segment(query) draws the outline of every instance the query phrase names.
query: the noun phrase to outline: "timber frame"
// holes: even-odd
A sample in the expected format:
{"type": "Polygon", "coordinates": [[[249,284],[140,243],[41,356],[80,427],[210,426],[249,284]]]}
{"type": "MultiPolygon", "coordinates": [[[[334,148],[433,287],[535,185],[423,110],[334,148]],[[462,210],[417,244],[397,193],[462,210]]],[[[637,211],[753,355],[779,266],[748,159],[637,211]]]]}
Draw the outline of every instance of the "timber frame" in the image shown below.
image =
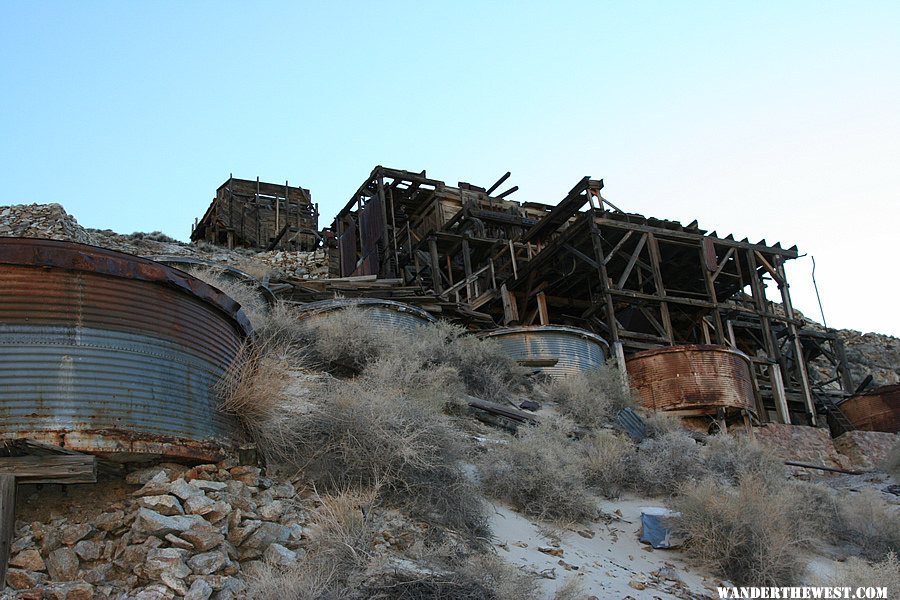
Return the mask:
{"type": "Polygon", "coordinates": [[[644,349],[683,344],[720,344],[740,350],[751,358],[757,403],[753,416],[759,420],[816,425],[823,415],[833,416],[834,403],[854,391],[841,342],[834,334],[807,329],[793,309],[784,263],[799,256],[797,248],[724,236],[700,228],[696,221],[687,225],[625,212],[602,197],[603,181],[583,177],[558,204],[518,203],[505,198],[517,188],[492,196],[509,174],[487,189],[463,183],[454,188],[420,173],[376,167],[336,218],[333,228],[339,259],[331,274],[347,282],[364,277],[373,278],[363,293],[382,295],[375,281],[393,282],[406,300],[440,307],[476,328],[504,325],[556,324],[577,326],[596,332],[608,340],[622,369],[627,355],[644,349]],[[814,360],[830,374],[811,379],[809,365],[814,360]],[[767,298],[766,289],[777,288],[780,305],[767,298]]]}

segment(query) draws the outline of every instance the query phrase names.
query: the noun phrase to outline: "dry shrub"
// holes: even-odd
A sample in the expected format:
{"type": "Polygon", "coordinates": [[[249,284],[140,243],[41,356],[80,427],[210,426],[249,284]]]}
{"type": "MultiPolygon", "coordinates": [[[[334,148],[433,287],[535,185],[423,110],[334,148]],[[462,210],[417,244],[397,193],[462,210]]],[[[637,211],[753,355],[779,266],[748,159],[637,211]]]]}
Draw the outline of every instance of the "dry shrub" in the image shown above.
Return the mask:
{"type": "Polygon", "coordinates": [[[641,414],[646,426],[646,435],[651,438],[657,438],[669,433],[680,432],[685,431],[680,418],[663,411],[654,411],[646,410],[641,414]]]}
{"type": "Polygon", "coordinates": [[[437,403],[398,395],[396,391],[364,377],[348,381],[330,380],[319,383],[310,393],[310,400],[302,411],[293,409],[289,401],[276,415],[255,427],[257,437],[267,440],[261,446],[273,462],[292,469],[303,469],[310,480],[323,490],[378,488],[384,501],[417,517],[459,532],[474,540],[489,533],[483,507],[476,490],[459,467],[466,450],[461,435],[435,407],[437,403]]]}
{"type": "Polygon", "coordinates": [[[375,501],[375,493],[370,489],[323,497],[321,506],[310,514],[307,553],[302,560],[287,569],[267,564],[260,565],[248,579],[247,597],[259,600],[320,600],[328,598],[348,598],[352,591],[360,586],[366,571],[375,559],[372,553],[373,539],[377,531],[369,518],[372,513],[368,510],[375,501]]]}
{"type": "Polygon", "coordinates": [[[455,368],[443,365],[425,365],[418,361],[411,361],[395,355],[388,355],[370,362],[363,371],[361,378],[380,388],[390,389],[393,395],[405,398],[417,404],[432,408],[437,411],[445,411],[458,414],[466,404],[465,400],[466,388],[455,368]]]}
{"type": "Polygon", "coordinates": [[[690,537],[687,547],[688,552],[728,579],[739,585],[772,586],[790,585],[803,571],[804,566],[799,553],[806,543],[795,510],[799,498],[789,487],[776,492],[751,474],[741,478],[736,487],[722,485],[709,477],[699,482],[685,483],[679,489],[679,494],[673,501],[673,507],[682,514],[680,525],[690,537]]]}
{"type": "Polygon", "coordinates": [[[638,447],[634,485],[637,490],[649,495],[671,495],[681,482],[698,478],[704,474],[699,447],[693,438],[683,432],[670,432],[655,438],[645,439],[638,447]]]}
{"type": "Polygon", "coordinates": [[[257,423],[268,418],[284,405],[284,390],[290,378],[290,368],[301,360],[292,347],[284,345],[261,345],[248,341],[243,344],[231,366],[217,383],[215,391],[219,399],[219,407],[223,412],[235,415],[251,428],[257,423]]]}
{"type": "MultiPolygon", "coordinates": [[[[460,326],[445,322],[423,325],[414,332],[395,331],[388,335],[375,329],[364,311],[353,306],[307,320],[304,333],[299,336],[310,349],[312,355],[326,370],[339,375],[356,375],[368,369],[380,370],[393,375],[425,370],[433,374],[436,369],[452,369],[468,393],[482,398],[495,399],[505,398],[525,380],[525,370],[504,354],[494,340],[484,340],[470,335],[460,326]]],[[[418,379],[420,384],[425,382],[423,378],[405,376],[406,381],[418,379]]]]}
{"type": "Polygon", "coordinates": [[[632,407],[635,403],[630,389],[623,388],[618,369],[610,363],[603,367],[585,372],[578,372],[569,376],[551,381],[546,387],[547,394],[550,400],[557,402],[562,412],[583,426],[593,428],[611,425],[619,411],[626,407],[632,407]]]}
{"type": "Polygon", "coordinates": [[[311,513],[308,529],[307,553],[303,559],[287,569],[263,564],[249,579],[248,597],[261,600],[352,600],[385,599],[509,600],[532,599],[535,595],[535,578],[493,556],[481,554],[449,557],[443,547],[428,550],[414,562],[407,560],[398,561],[401,566],[392,566],[387,557],[373,546],[380,530],[374,519],[378,494],[377,490],[361,490],[323,497],[321,506],[311,513]]]}
{"type": "Polygon", "coordinates": [[[494,556],[482,554],[468,557],[464,562],[458,562],[447,569],[437,572],[407,571],[398,570],[380,573],[366,581],[358,597],[367,599],[418,600],[527,600],[536,598],[536,587],[535,578],[494,556]]]}
{"type": "Polygon", "coordinates": [[[582,582],[575,575],[566,579],[562,585],[554,592],[553,600],[580,600],[586,597],[584,586],[582,582]]]}
{"type": "Polygon", "coordinates": [[[204,267],[195,267],[188,270],[189,274],[223,292],[237,302],[241,307],[254,328],[261,326],[265,320],[268,309],[268,302],[255,286],[226,275],[224,271],[220,269],[204,267]]]}
{"type": "MultiPolygon", "coordinates": [[[[325,369],[336,374],[353,375],[361,372],[366,365],[377,358],[391,341],[384,334],[373,328],[368,317],[363,310],[356,307],[348,307],[304,319],[302,323],[312,355],[325,369]]],[[[397,332],[397,337],[405,339],[407,335],[397,332]]]]}
{"type": "Polygon", "coordinates": [[[890,552],[884,559],[878,562],[870,563],[856,557],[849,558],[844,564],[838,565],[837,572],[826,581],[821,583],[825,585],[839,587],[849,587],[855,589],[863,587],[882,588],[887,588],[888,593],[896,593],[900,588],[900,560],[895,552],[890,552]]]}
{"type": "Polygon", "coordinates": [[[597,492],[608,498],[617,498],[621,491],[629,486],[633,481],[636,456],[636,448],[628,437],[608,430],[598,430],[588,435],[581,441],[584,451],[584,471],[587,483],[597,492]]]}
{"type": "Polygon", "coordinates": [[[836,537],[835,524],[839,518],[839,496],[834,490],[824,485],[810,481],[796,480],[789,480],[787,485],[798,499],[795,509],[804,537],[815,538],[837,541],[836,537]]]}
{"type": "Polygon", "coordinates": [[[862,556],[874,560],[880,560],[890,552],[900,553],[900,515],[897,508],[888,505],[876,490],[867,489],[858,493],[846,494],[838,500],[837,517],[834,522],[834,532],[837,537],[858,547],[862,556]]]}
{"type": "Polygon", "coordinates": [[[900,442],[898,442],[890,450],[880,465],[881,469],[897,478],[900,478],[900,442]]]}
{"type": "Polygon", "coordinates": [[[463,327],[444,321],[420,327],[410,343],[404,344],[402,348],[394,348],[394,352],[409,359],[416,357],[426,366],[437,365],[452,367],[456,370],[469,393],[478,397],[491,400],[500,400],[508,398],[515,389],[524,383],[527,371],[506,355],[495,340],[478,338],[467,333],[463,327]]]}
{"type": "Polygon", "coordinates": [[[703,452],[705,467],[714,474],[723,478],[727,483],[736,484],[743,475],[751,475],[771,486],[784,485],[788,478],[788,474],[783,462],[771,449],[760,444],[746,435],[735,436],[723,434],[710,437],[703,452]]]}
{"type": "Polygon", "coordinates": [[[573,425],[565,419],[545,419],[539,426],[520,429],[518,436],[510,440],[508,444],[493,449],[485,458],[482,470],[486,491],[498,498],[507,501],[528,515],[556,520],[581,521],[593,518],[597,513],[596,501],[587,490],[582,460],[577,446],[567,435],[573,425]]]}

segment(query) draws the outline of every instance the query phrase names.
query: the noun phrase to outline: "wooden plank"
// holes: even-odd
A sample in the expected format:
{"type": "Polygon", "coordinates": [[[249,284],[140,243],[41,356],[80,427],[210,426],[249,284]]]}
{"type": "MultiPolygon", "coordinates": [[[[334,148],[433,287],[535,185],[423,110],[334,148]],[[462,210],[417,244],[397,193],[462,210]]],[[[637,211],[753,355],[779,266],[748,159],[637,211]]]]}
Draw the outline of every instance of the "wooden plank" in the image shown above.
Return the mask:
{"type": "Polygon", "coordinates": [[[0,457],[0,475],[11,475],[17,478],[19,483],[51,483],[60,484],[93,483],[97,482],[97,472],[96,457],[88,455],[49,455],[42,456],[0,457]]]}
{"type": "Polygon", "coordinates": [[[15,522],[16,481],[14,476],[9,474],[0,474],[0,582],[5,582],[6,573],[10,556],[10,549],[13,537],[15,522]]]}

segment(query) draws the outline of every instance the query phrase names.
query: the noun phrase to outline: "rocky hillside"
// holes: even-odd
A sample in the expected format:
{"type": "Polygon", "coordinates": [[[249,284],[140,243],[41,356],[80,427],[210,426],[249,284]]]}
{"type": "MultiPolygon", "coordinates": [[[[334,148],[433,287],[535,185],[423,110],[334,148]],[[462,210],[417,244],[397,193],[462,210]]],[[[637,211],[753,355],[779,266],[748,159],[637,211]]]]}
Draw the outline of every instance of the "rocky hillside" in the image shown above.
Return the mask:
{"type": "Polygon", "coordinates": [[[282,251],[258,252],[242,249],[229,250],[203,243],[191,244],[178,241],[160,232],[121,234],[108,230],[85,229],[60,204],[0,206],[0,236],[54,239],[94,245],[126,253],[142,256],[176,255],[192,257],[211,261],[240,269],[260,278],[267,274],[273,279],[287,277],[306,279],[316,279],[327,277],[328,269],[324,249],[313,252],[288,252],[282,251]]]}

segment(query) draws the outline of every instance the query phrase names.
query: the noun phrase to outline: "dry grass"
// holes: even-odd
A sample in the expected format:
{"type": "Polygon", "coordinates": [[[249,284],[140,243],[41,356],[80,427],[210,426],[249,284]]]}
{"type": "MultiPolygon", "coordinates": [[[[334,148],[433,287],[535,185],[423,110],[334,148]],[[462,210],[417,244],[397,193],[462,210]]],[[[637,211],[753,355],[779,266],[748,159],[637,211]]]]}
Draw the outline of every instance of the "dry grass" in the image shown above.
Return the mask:
{"type": "Polygon", "coordinates": [[[584,521],[595,517],[598,511],[595,500],[588,491],[579,447],[567,437],[573,425],[566,420],[545,419],[539,426],[521,429],[518,436],[510,440],[508,444],[494,448],[485,458],[482,469],[486,491],[499,499],[506,500],[526,514],[537,518],[567,521],[584,521]]]}
{"type": "Polygon", "coordinates": [[[255,286],[227,276],[219,269],[200,267],[195,267],[188,270],[189,274],[216,288],[238,302],[254,328],[262,326],[269,308],[266,298],[257,290],[255,286]]]}
{"type": "Polygon", "coordinates": [[[634,483],[635,489],[647,495],[672,495],[682,482],[701,477],[705,473],[700,456],[700,448],[693,438],[683,432],[676,431],[663,434],[659,437],[645,439],[638,447],[634,483]]]}
{"type": "Polygon", "coordinates": [[[679,495],[673,500],[673,507],[682,513],[681,526],[690,537],[687,547],[688,552],[718,573],[739,585],[775,586],[792,584],[802,572],[804,566],[799,556],[800,551],[806,543],[795,510],[799,498],[789,487],[775,493],[762,481],[753,476],[743,476],[736,487],[726,486],[708,478],[696,483],[686,483],[679,488],[679,495]]]}
{"type": "Polygon", "coordinates": [[[848,494],[838,500],[837,517],[834,522],[834,533],[841,540],[852,544],[858,547],[861,555],[872,560],[880,560],[890,552],[900,553],[900,513],[897,508],[887,504],[877,491],[868,489],[858,493],[848,494]]]}
{"type": "Polygon", "coordinates": [[[770,449],[763,446],[748,436],[720,434],[713,436],[708,440],[703,452],[705,467],[715,475],[722,477],[725,482],[735,485],[744,475],[752,475],[769,486],[783,486],[789,477],[782,460],[770,449]]]}
{"type": "Polygon", "coordinates": [[[627,436],[607,430],[594,431],[580,442],[584,450],[584,463],[583,467],[587,484],[597,492],[608,498],[614,498],[633,483],[636,457],[636,448],[627,436]]]}
{"type": "Polygon", "coordinates": [[[820,583],[825,586],[848,587],[855,589],[863,587],[886,588],[889,594],[900,590],[900,562],[896,553],[891,552],[882,561],[871,563],[856,557],[851,557],[843,564],[838,566],[836,573],[826,581],[820,583]]]}
{"type": "Polygon", "coordinates": [[[625,407],[633,407],[635,403],[631,390],[623,388],[618,370],[611,363],[606,366],[586,372],[578,372],[564,378],[551,381],[546,387],[548,398],[558,404],[562,413],[567,415],[581,425],[590,428],[602,427],[612,424],[617,413],[625,407]]]}

